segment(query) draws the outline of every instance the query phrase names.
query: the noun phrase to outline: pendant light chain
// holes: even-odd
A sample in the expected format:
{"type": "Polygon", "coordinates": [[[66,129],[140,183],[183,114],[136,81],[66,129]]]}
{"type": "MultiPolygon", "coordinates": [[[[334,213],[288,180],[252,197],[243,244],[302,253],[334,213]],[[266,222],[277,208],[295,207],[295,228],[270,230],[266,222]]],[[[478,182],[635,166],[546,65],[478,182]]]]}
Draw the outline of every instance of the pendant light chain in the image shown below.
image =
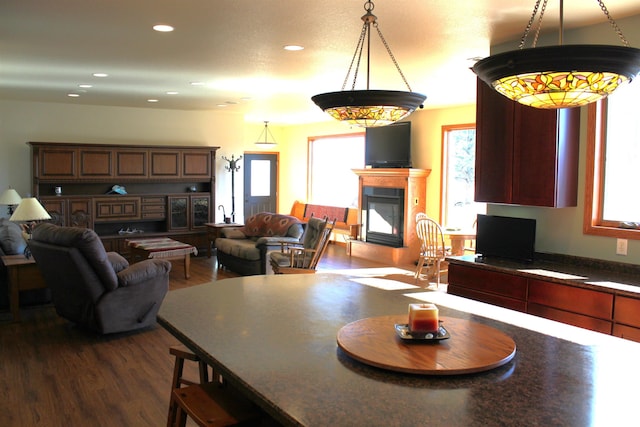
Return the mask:
{"type": "Polygon", "coordinates": [[[628,47],[629,45],[628,41],[627,40],[624,35],[623,35],[621,30],[615,21],[610,14],[608,10],[603,1],[604,0],[597,0],[598,3],[601,9],[607,18],[610,24],[624,45],[628,47]]]}
{"type": "MultiPolygon", "coordinates": [[[[532,27],[536,16],[540,7],[541,0],[537,0],[535,5],[530,19],[526,27],[523,35],[520,41],[519,49],[523,49],[527,38],[532,27]]],[[[544,0],[538,21],[536,32],[532,45],[532,47],[536,47],[541,27],[544,14],[547,4],[548,0],[544,0]]]]}
{"type": "Polygon", "coordinates": [[[400,68],[399,65],[389,47],[382,33],[378,27],[377,22],[374,22],[374,27],[376,28],[377,32],[391,59],[402,79],[409,90],[409,91],[413,91],[412,90],[408,82],[400,68]]]}
{"type": "MultiPolygon", "coordinates": [[[[342,86],[344,91],[355,64],[355,69],[352,83],[351,90],[355,90],[358,74],[365,42],[368,35],[367,60],[367,65],[369,68],[370,58],[370,37],[371,33],[370,26],[374,26],[380,39],[393,63],[395,67],[409,91],[413,91],[412,90],[396,59],[391,50],[378,25],[376,16],[371,13],[375,6],[372,1],[366,1],[364,7],[366,14],[361,18],[364,22],[356,48],[342,86]]],[[[367,73],[366,89],[369,90],[369,73],[367,73]]]]}
{"type": "Polygon", "coordinates": [[[354,90],[357,78],[363,49],[364,45],[364,40],[368,31],[368,25],[366,22],[363,25],[361,33],[353,56],[342,86],[342,90],[344,91],[353,68],[354,62],[356,65],[352,86],[351,90],[354,90]],[[357,63],[355,62],[357,57],[357,63]]]}

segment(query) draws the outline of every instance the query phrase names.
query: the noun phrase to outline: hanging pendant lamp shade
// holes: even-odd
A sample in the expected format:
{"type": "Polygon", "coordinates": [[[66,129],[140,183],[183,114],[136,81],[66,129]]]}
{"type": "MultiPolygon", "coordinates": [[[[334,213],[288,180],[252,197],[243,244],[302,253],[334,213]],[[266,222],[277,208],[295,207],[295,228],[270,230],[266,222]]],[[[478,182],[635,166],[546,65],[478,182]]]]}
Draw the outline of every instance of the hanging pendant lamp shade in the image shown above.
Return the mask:
{"type": "Polygon", "coordinates": [[[363,127],[385,126],[405,118],[418,108],[422,108],[422,104],[427,96],[412,91],[378,26],[376,16],[371,13],[374,8],[373,2],[367,1],[364,6],[366,14],[361,17],[364,23],[357,46],[341,91],[319,94],[312,97],[314,103],[336,120],[363,127]],[[379,90],[369,90],[369,81],[370,55],[369,49],[372,24],[376,30],[381,40],[409,91],[379,90]],[[364,49],[365,39],[367,43],[367,75],[366,90],[355,90],[356,81],[358,74],[362,53],[364,49]],[[355,62],[356,65],[351,90],[344,90],[355,62]]]}
{"type": "Polygon", "coordinates": [[[268,121],[264,121],[264,128],[260,135],[255,143],[257,145],[265,147],[269,147],[277,145],[275,141],[275,139],[268,128],[268,121]],[[267,140],[269,135],[271,137],[271,141],[267,140]],[[263,137],[264,135],[264,139],[263,141],[263,137]]]}
{"type": "MultiPolygon", "coordinates": [[[[593,45],[565,45],[522,49],[532,23],[542,0],[537,0],[532,17],[522,38],[519,50],[496,54],[478,61],[472,68],[479,78],[510,99],[535,108],[550,109],[577,107],[594,102],[607,96],[615,90],[633,80],[640,72],[640,49],[631,48],[610,15],[603,3],[599,0],[601,8],[622,40],[625,46],[593,45]]],[[[562,0],[560,0],[561,22],[561,33],[560,40],[562,40],[562,0]]],[[[545,0],[539,19],[540,24],[547,0],[545,0]]]]}

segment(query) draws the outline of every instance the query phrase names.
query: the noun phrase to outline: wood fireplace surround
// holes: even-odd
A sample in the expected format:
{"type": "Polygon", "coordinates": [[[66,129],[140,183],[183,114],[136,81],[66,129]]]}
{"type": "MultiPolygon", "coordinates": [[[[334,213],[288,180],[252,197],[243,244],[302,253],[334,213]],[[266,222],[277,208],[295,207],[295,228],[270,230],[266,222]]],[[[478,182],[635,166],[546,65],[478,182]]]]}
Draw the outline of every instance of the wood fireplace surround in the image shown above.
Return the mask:
{"type": "Polygon", "coordinates": [[[426,169],[398,168],[373,168],[371,169],[353,169],[359,178],[359,201],[358,212],[360,216],[360,224],[366,223],[366,207],[364,203],[364,187],[372,187],[386,189],[400,189],[404,195],[404,217],[402,235],[403,242],[401,247],[394,247],[365,241],[366,236],[360,236],[358,240],[352,240],[347,243],[347,251],[349,255],[372,260],[381,259],[390,260],[395,265],[403,265],[410,264],[418,259],[420,244],[416,234],[415,225],[415,214],[426,211],[426,190],[427,178],[432,170],[426,169]]]}

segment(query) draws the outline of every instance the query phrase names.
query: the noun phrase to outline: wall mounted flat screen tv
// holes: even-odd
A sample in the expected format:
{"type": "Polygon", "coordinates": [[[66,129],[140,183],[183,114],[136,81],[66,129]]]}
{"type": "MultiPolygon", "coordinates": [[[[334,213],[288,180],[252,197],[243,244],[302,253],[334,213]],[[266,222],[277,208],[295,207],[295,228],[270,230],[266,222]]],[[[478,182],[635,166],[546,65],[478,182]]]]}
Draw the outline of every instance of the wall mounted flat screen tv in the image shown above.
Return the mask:
{"type": "Polygon", "coordinates": [[[366,129],[365,140],[365,165],[374,168],[411,168],[411,122],[402,122],[386,126],[378,127],[370,127],[366,129]]]}
{"type": "Polygon", "coordinates": [[[536,220],[529,219],[478,214],[477,219],[476,246],[476,254],[480,254],[484,257],[508,258],[519,261],[530,262],[534,259],[534,250],[536,230],[536,220]]]}

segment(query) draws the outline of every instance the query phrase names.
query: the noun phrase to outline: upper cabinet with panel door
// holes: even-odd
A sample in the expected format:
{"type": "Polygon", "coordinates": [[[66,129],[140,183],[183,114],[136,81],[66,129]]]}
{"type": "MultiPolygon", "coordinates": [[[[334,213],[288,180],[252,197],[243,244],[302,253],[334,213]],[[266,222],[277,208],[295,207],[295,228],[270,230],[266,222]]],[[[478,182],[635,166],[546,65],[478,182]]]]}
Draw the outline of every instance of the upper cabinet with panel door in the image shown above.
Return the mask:
{"type": "Polygon", "coordinates": [[[580,108],[553,110],[544,110],[527,107],[509,100],[479,80],[477,95],[475,201],[492,203],[552,207],[577,206],[577,197],[580,108]]]}

